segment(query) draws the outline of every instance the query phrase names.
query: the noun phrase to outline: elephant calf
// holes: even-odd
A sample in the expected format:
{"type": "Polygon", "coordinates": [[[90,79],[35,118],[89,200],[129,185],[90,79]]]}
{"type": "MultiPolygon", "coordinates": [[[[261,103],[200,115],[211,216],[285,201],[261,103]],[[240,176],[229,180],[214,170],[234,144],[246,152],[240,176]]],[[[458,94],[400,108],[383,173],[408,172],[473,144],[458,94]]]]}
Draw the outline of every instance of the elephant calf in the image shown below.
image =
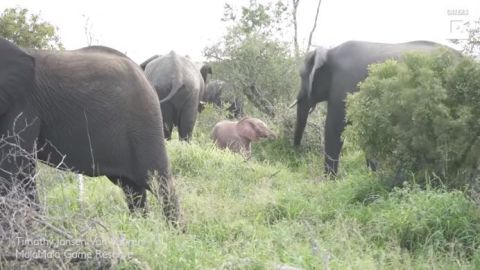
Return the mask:
{"type": "Polygon", "coordinates": [[[274,132],[270,130],[264,122],[256,118],[246,117],[238,121],[234,121],[224,120],[217,123],[214,127],[212,133],[212,138],[217,147],[223,149],[227,148],[234,152],[243,154],[248,159],[251,155],[251,143],[259,140],[262,138],[276,138],[274,132]]]}

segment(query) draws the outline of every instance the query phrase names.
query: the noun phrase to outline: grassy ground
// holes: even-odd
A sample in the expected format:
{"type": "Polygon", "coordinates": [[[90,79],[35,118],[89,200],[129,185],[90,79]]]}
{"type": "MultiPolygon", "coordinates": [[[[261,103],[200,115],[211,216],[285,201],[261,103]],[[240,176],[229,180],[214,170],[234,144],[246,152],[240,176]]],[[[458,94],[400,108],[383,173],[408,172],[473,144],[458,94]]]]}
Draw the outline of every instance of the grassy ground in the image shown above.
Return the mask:
{"type": "Polygon", "coordinates": [[[120,258],[114,261],[115,268],[128,269],[275,269],[283,265],[308,269],[478,269],[480,265],[480,253],[477,247],[480,242],[480,215],[477,207],[460,192],[447,192],[440,190],[424,190],[411,186],[389,192],[370,172],[363,168],[363,159],[359,153],[351,153],[343,159],[346,165],[341,178],[335,181],[321,179],[317,171],[311,169],[312,165],[320,168],[320,158],[312,155],[304,162],[294,161],[300,157],[288,153],[288,147],[282,147],[282,142],[265,143],[255,149],[254,155],[262,157],[245,162],[240,156],[214,149],[213,145],[186,144],[174,140],[167,144],[182,205],[188,224],[187,233],[181,234],[166,226],[157,203],[149,196],[150,215],[146,218],[129,215],[121,190],[104,178],[86,179],[84,202],[79,203],[77,182],[67,177],[59,184],[55,174],[41,173],[41,190],[50,214],[76,235],[80,235],[80,227],[75,223],[80,217],[101,224],[104,228],[96,229],[93,237],[103,239],[108,251],[120,258]],[[267,159],[269,151],[276,151],[284,160],[273,154],[271,161],[267,159]]]}
{"type": "MultiPolygon", "coordinates": [[[[390,191],[367,169],[361,153],[344,151],[341,175],[335,180],[322,177],[322,159],[316,150],[293,151],[289,141],[280,140],[255,144],[252,159],[246,162],[238,155],[216,149],[210,142],[208,134],[217,116],[206,112],[201,114],[193,143],[187,144],[174,139],[166,143],[181,203],[188,224],[186,233],[180,233],[166,225],[160,208],[152,196],[148,195],[149,214],[146,218],[129,214],[121,190],[105,178],[86,178],[84,198],[80,201],[78,183],[74,174],[58,171],[42,166],[38,180],[42,203],[46,208],[49,225],[45,230],[45,236],[58,242],[65,237],[51,228],[60,228],[74,239],[86,239],[85,245],[78,247],[76,243],[59,243],[57,252],[71,251],[67,256],[83,250],[94,254],[86,270],[105,259],[115,269],[281,269],[282,265],[303,269],[480,269],[480,213],[478,207],[461,192],[449,192],[437,189],[421,189],[412,184],[390,191]]],[[[12,269],[16,264],[4,266],[0,265],[0,269],[12,269]]],[[[58,262],[54,264],[62,268],[70,268],[58,262]]]]}

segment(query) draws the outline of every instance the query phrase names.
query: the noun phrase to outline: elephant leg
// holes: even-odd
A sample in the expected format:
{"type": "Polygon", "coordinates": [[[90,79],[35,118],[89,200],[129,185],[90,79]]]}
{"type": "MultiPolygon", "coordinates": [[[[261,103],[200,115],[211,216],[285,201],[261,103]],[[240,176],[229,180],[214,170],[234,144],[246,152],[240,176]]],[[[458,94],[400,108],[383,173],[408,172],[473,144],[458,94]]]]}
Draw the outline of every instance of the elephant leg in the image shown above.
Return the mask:
{"type": "Polygon", "coordinates": [[[338,168],[339,161],[339,157],[343,142],[341,139],[341,134],[345,126],[345,111],[344,104],[336,104],[333,102],[329,102],[327,115],[325,127],[325,173],[331,175],[336,176],[338,168]]]}
{"type": "Polygon", "coordinates": [[[245,157],[248,161],[251,157],[251,142],[248,142],[245,146],[245,157]]]}
{"type": "Polygon", "coordinates": [[[36,195],[36,191],[34,179],[36,159],[35,155],[36,143],[40,128],[40,121],[34,117],[30,116],[27,112],[20,112],[23,110],[11,110],[13,111],[0,117],[0,196],[4,196],[11,193],[12,191],[17,190],[22,193],[12,195],[26,196],[33,205],[38,205],[38,198],[36,195]]]}
{"type": "Polygon", "coordinates": [[[174,118],[175,111],[171,103],[166,103],[161,105],[162,115],[163,122],[164,136],[166,140],[170,140],[171,138],[173,126],[174,118]]]}
{"type": "Polygon", "coordinates": [[[170,223],[176,227],[184,227],[183,221],[181,217],[181,212],[178,198],[175,192],[175,189],[172,180],[172,178],[164,175],[153,174],[152,177],[157,179],[151,179],[151,183],[156,183],[149,186],[149,190],[153,193],[157,200],[162,206],[164,214],[166,218],[170,223]]]}
{"type": "Polygon", "coordinates": [[[371,169],[372,171],[376,171],[378,166],[378,161],[373,159],[367,158],[366,159],[367,167],[371,169]]]}
{"type": "Polygon", "coordinates": [[[164,123],[164,136],[166,140],[171,140],[173,125],[173,123],[164,123]]]}
{"type": "Polygon", "coordinates": [[[147,211],[146,204],[146,189],[137,185],[131,180],[127,178],[123,177],[107,176],[112,182],[121,187],[125,194],[128,207],[130,212],[133,213],[140,209],[142,215],[146,215],[147,211]]]}
{"type": "Polygon", "coordinates": [[[197,106],[185,106],[182,111],[180,115],[179,125],[178,126],[179,132],[179,136],[181,140],[188,141],[191,139],[198,112],[197,110],[197,106]]]}

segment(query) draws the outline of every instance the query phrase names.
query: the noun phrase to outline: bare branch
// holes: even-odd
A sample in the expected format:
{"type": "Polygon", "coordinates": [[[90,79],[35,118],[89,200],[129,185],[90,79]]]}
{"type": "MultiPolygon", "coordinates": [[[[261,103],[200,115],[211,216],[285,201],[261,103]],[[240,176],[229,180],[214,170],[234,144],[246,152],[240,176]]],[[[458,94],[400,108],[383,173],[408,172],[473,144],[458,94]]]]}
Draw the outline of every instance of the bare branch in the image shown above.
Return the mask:
{"type": "MultiPolygon", "coordinates": [[[[107,228],[99,222],[93,221],[85,212],[77,213],[68,213],[68,211],[49,211],[49,209],[56,206],[49,204],[48,199],[40,200],[40,193],[46,193],[48,182],[66,181],[71,173],[63,171],[54,171],[55,175],[47,181],[40,181],[40,185],[35,188],[34,184],[39,176],[38,171],[34,173],[39,149],[36,143],[34,149],[24,148],[19,142],[23,142],[21,133],[28,132],[27,127],[33,125],[19,114],[12,125],[12,130],[1,135],[0,140],[0,168],[5,169],[0,177],[0,264],[6,269],[22,269],[27,268],[38,269],[65,269],[69,268],[90,269],[94,266],[107,269],[113,268],[121,261],[129,259],[129,255],[125,253],[127,242],[116,241],[107,228]],[[99,252],[116,255],[110,258],[96,258],[92,256],[99,252]],[[72,219],[73,214],[76,222],[65,226],[65,220],[72,219]],[[65,250],[68,250],[68,254],[79,254],[79,258],[66,255],[65,250]],[[52,216],[48,213],[57,213],[52,216]]],[[[66,164],[57,166],[67,169],[66,164]]],[[[42,178],[47,179],[45,174],[42,178]]]]}
{"type": "Polygon", "coordinates": [[[256,105],[257,108],[268,115],[272,117],[276,116],[275,115],[274,107],[268,99],[264,97],[258,89],[254,82],[250,85],[246,85],[243,87],[243,91],[245,95],[252,103],[256,105]]]}
{"type": "Polygon", "coordinates": [[[92,143],[89,130],[89,126],[88,119],[86,113],[86,111],[84,111],[85,121],[87,134],[89,145],[90,154],[92,163],[92,172],[95,173],[95,162],[93,150],[92,143]]]}
{"type": "Polygon", "coordinates": [[[294,42],[295,58],[298,59],[300,54],[299,50],[298,37],[298,32],[297,15],[297,11],[300,0],[292,0],[293,4],[293,9],[292,14],[293,18],[294,34],[294,42]]]}
{"type": "Polygon", "coordinates": [[[99,43],[99,41],[95,36],[93,32],[93,25],[90,20],[90,17],[84,14],[82,15],[85,21],[84,24],[84,32],[86,40],[87,45],[90,46],[94,45],[99,43]]]}
{"type": "Polygon", "coordinates": [[[31,217],[32,219],[33,220],[43,225],[51,230],[56,233],[70,240],[74,238],[69,234],[63,230],[41,219],[35,217],[31,217]]]}
{"type": "Polygon", "coordinates": [[[309,35],[309,38],[306,50],[306,52],[308,52],[311,46],[313,35],[316,29],[317,25],[318,17],[321,4],[321,0],[318,0],[318,4],[317,6],[315,18],[313,26],[311,31],[309,35]]]}

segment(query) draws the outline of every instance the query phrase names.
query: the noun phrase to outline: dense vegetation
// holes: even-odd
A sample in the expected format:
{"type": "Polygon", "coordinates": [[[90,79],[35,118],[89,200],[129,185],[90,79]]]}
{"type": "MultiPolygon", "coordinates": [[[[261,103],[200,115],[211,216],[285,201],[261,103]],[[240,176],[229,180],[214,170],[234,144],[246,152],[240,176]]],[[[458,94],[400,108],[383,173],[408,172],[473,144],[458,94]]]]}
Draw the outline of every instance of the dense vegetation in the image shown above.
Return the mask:
{"type": "Polygon", "coordinates": [[[87,179],[84,203],[79,203],[76,181],[60,180],[57,173],[41,179],[42,195],[56,226],[64,227],[75,237],[84,237],[85,221],[90,227],[87,239],[102,239],[100,249],[119,258],[111,263],[125,269],[139,268],[146,269],[271,269],[276,266],[287,265],[309,269],[327,268],[398,269],[426,268],[449,269],[477,269],[480,265],[480,254],[477,247],[480,242],[480,216],[477,206],[460,192],[447,192],[441,189],[423,189],[411,184],[389,193],[372,174],[364,169],[361,155],[354,153],[345,158],[351,165],[344,178],[338,181],[321,182],[318,178],[309,173],[308,164],[293,169],[278,163],[252,161],[246,162],[239,156],[216,150],[212,146],[197,142],[189,144],[173,141],[167,144],[188,225],[187,233],[181,234],[166,227],[156,202],[150,198],[151,213],[146,219],[129,215],[120,189],[105,179],[87,179]]]}
{"type": "Polygon", "coordinates": [[[228,30],[224,37],[216,43],[204,49],[204,54],[211,63],[214,71],[213,77],[230,83],[241,98],[245,99],[250,111],[254,110],[264,114],[269,117],[273,117],[280,111],[284,110],[286,104],[292,101],[296,94],[296,90],[299,80],[295,57],[292,55],[289,37],[287,33],[289,24],[288,8],[280,1],[261,4],[256,1],[250,1],[248,6],[243,7],[238,11],[228,3],[225,8],[225,14],[223,20],[228,30]],[[278,37],[281,32],[286,35],[278,37]]]}
{"type": "MultiPolygon", "coordinates": [[[[184,234],[167,227],[157,202],[149,195],[150,214],[145,218],[129,215],[121,190],[104,178],[93,178],[85,180],[85,192],[81,198],[75,176],[41,166],[39,187],[50,225],[57,230],[45,228],[48,239],[65,239],[56,230],[67,232],[74,239],[82,239],[87,243],[95,243],[82,248],[83,252],[106,254],[104,258],[93,256],[94,260],[79,261],[85,265],[108,265],[123,269],[273,269],[286,265],[306,269],[477,269],[480,265],[480,213],[474,200],[459,191],[448,191],[443,188],[410,184],[391,190],[365,167],[362,152],[351,150],[344,155],[342,177],[334,181],[326,181],[321,176],[321,158],[319,153],[307,150],[301,154],[294,151],[289,144],[279,141],[267,141],[254,147],[253,160],[246,161],[239,155],[215,149],[207,135],[214,118],[223,116],[210,106],[200,117],[194,141],[189,144],[174,140],[166,143],[188,228],[184,234]]],[[[61,250],[70,250],[73,255],[77,247],[67,245],[61,250]]],[[[49,260],[50,266],[60,265],[59,260],[49,260]]]]}
{"type": "Polygon", "coordinates": [[[478,120],[480,113],[478,105],[480,101],[480,64],[472,59],[442,50],[431,55],[413,54],[407,55],[399,62],[391,60],[383,64],[373,65],[370,70],[370,75],[360,86],[360,91],[349,98],[348,118],[351,123],[345,135],[353,145],[365,150],[366,156],[380,161],[379,166],[384,178],[393,183],[400,183],[410,181],[412,177],[419,183],[431,181],[462,189],[467,185],[474,187],[478,186],[479,143],[480,125],[478,120]]]}

